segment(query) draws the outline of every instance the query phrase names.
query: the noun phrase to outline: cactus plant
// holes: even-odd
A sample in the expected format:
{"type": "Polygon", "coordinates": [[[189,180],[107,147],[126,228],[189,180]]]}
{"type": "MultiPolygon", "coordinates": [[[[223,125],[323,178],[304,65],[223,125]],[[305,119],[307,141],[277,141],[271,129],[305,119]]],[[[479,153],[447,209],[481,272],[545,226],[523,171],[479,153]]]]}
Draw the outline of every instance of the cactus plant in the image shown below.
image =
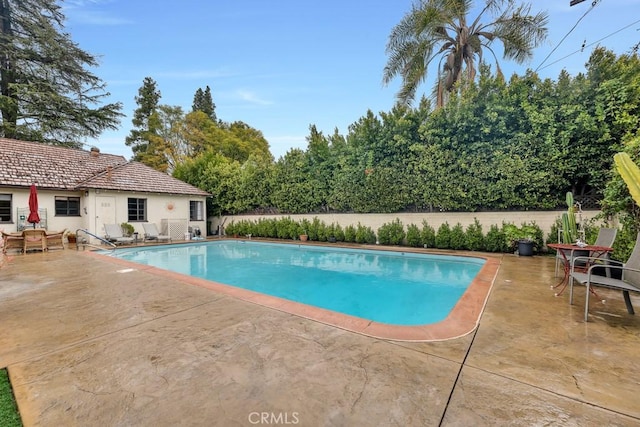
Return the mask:
{"type": "Polygon", "coordinates": [[[567,192],[566,194],[567,212],[562,214],[562,223],[563,241],[566,243],[574,243],[578,238],[578,232],[575,214],[575,205],[573,196],[572,192],[567,192]]]}

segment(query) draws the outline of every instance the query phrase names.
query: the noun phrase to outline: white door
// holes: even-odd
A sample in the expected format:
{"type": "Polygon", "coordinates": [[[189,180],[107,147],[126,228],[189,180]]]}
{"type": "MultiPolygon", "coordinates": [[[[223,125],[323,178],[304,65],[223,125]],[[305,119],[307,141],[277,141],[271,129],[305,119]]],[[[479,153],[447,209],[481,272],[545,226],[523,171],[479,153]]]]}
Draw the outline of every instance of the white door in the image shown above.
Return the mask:
{"type": "Polygon", "coordinates": [[[96,209],[95,234],[104,239],[105,233],[104,224],[116,224],[116,210],[115,197],[101,196],[96,196],[96,209]]]}

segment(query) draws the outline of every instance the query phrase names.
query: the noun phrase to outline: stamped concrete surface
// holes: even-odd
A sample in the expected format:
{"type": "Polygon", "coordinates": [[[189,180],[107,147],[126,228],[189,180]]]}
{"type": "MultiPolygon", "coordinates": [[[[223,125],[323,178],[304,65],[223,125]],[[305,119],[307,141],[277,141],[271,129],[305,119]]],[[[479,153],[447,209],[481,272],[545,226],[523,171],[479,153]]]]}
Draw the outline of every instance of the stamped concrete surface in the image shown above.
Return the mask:
{"type": "MultiPolygon", "coordinates": [[[[575,306],[568,305],[568,295],[554,297],[554,258],[504,256],[478,330],[464,337],[443,342],[409,343],[371,338],[241,300],[182,282],[171,275],[164,277],[71,250],[12,256],[0,269],[0,367],[7,367],[25,426],[134,426],[214,425],[229,426],[276,425],[331,426],[607,425],[634,426],[640,425],[640,370],[636,369],[640,345],[640,317],[627,314],[620,294],[597,291],[608,299],[605,305],[593,300],[590,322],[583,323],[584,288],[577,288],[575,306]]],[[[633,302],[640,310],[640,301],[634,296],[633,302]]]]}

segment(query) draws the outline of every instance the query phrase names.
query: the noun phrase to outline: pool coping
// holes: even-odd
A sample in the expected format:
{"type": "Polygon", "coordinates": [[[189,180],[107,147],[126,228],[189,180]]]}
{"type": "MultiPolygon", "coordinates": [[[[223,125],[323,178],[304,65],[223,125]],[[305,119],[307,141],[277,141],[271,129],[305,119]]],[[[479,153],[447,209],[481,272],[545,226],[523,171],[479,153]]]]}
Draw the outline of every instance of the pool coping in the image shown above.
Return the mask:
{"type": "MultiPolygon", "coordinates": [[[[457,256],[481,259],[486,260],[478,273],[445,319],[436,323],[413,326],[394,325],[381,323],[308,305],[216,282],[108,256],[94,251],[84,252],[87,256],[98,257],[102,260],[108,260],[118,265],[211,290],[237,299],[280,311],[370,337],[396,341],[415,342],[441,341],[458,338],[467,335],[476,329],[479,323],[499,268],[502,259],[480,254],[475,254],[417,250],[413,248],[373,247],[363,245],[356,248],[383,251],[397,251],[426,254],[457,256]]],[[[344,245],[333,245],[331,247],[340,247],[353,249],[357,247],[344,245]]],[[[270,241],[272,243],[291,244],[286,242],[270,241]]],[[[301,242],[295,242],[298,246],[301,242]]]]}

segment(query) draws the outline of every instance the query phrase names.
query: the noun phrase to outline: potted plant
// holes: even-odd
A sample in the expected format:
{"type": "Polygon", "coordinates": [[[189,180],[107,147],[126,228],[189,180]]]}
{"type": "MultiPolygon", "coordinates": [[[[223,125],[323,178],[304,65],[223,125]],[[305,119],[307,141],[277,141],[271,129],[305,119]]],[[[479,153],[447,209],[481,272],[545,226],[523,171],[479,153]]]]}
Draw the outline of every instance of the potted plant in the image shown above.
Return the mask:
{"type": "Polygon", "coordinates": [[[68,232],[66,235],[68,243],[71,244],[77,243],[76,242],[76,234],[73,232],[68,232]]]}
{"type": "Polygon", "coordinates": [[[307,219],[305,218],[301,221],[300,226],[302,233],[299,237],[301,241],[307,241],[309,237],[307,231],[311,225],[311,222],[307,219]]]}
{"type": "Polygon", "coordinates": [[[524,237],[517,240],[517,250],[519,256],[532,256],[534,252],[535,241],[530,237],[524,237]]]}
{"type": "Polygon", "coordinates": [[[520,228],[513,224],[504,224],[503,228],[508,247],[512,248],[519,256],[532,256],[537,245],[537,241],[535,237],[539,228],[532,224],[531,225],[523,224],[520,228]]]}
{"type": "Polygon", "coordinates": [[[123,231],[123,235],[126,237],[131,237],[133,234],[135,230],[133,226],[131,224],[127,223],[123,223],[122,222],[121,227],[123,231]]]}

